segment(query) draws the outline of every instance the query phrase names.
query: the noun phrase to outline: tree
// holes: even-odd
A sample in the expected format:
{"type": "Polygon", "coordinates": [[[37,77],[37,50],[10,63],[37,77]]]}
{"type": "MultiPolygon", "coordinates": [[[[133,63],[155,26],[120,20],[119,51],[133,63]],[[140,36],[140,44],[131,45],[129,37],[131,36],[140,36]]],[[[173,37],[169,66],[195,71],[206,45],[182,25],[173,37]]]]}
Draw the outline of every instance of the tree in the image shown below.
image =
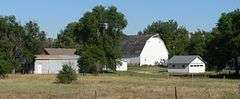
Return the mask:
{"type": "MultiPolygon", "coordinates": [[[[212,52],[211,53],[207,50],[210,50],[208,49],[211,39],[212,41],[213,36],[211,32],[207,32],[202,30],[202,31],[199,30],[191,34],[190,35],[190,39],[188,45],[188,49],[187,47],[188,54],[193,55],[200,55],[208,64],[208,61],[213,61],[209,59],[211,58],[209,57],[212,52]]],[[[207,65],[207,69],[210,69],[208,70],[213,69],[208,65],[207,65]]]]}
{"type": "Polygon", "coordinates": [[[78,41],[75,33],[77,32],[78,28],[81,28],[81,26],[79,26],[77,22],[71,22],[73,23],[69,23],[66,28],[65,30],[61,30],[59,36],[58,34],[57,39],[54,44],[54,47],[61,48],[77,48],[78,46],[77,40],[78,41]]]}
{"type": "Polygon", "coordinates": [[[212,50],[213,50],[217,51],[214,53],[218,55],[219,56],[215,56],[214,59],[220,60],[216,62],[217,67],[220,69],[224,68],[227,61],[234,59],[235,63],[235,69],[237,74],[239,74],[239,70],[240,68],[238,62],[238,58],[240,55],[240,51],[239,53],[240,47],[240,10],[238,9],[228,13],[223,13],[218,21],[216,30],[215,31],[214,36],[215,34],[214,39],[212,42],[214,44],[212,50]]]}
{"type": "Polygon", "coordinates": [[[24,47],[24,40],[23,42],[24,35],[24,31],[21,25],[17,22],[16,23],[16,18],[13,16],[4,16],[6,17],[0,16],[0,50],[1,52],[5,52],[7,59],[10,65],[7,65],[13,67],[12,69],[13,73],[18,69],[19,69],[20,65],[20,60],[19,60],[21,52],[24,47]]]}
{"type": "Polygon", "coordinates": [[[176,21],[170,20],[165,22],[160,21],[154,22],[146,28],[142,31],[144,32],[139,32],[140,34],[145,35],[145,34],[158,33],[165,43],[170,55],[170,56],[177,55],[185,54],[186,53],[187,43],[189,39],[188,35],[188,31],[183,27],[181,26],[179,27],[176,21]]]}
{"type": "Polygon", "coordinates": [[[12,69],[9,63],[10,63],[8,60],[7,55],[6,57],[6,53],[0,51],[0,79],[3,78],[5,78],[7,73],[9,73],[11,70],[12,69]]]}
{"type": "Polygon", "coordinates": [[[58,35],[57,43],[55,44],[59,47],[77,48],[79,50],[78,53],[81,57],[79,61],[80,66],[83,67],[92,67],[96,69],[86,69],[89,70],[93,70],[97,73],[99,69],[96,68],[100,68],[100,72],[103,66],[113,70],[115,70],[117,61],[118,63],[117,59],[121,58],[121,48],[120,44],[122,39],[122,34],[123,36],[122,30],[126,27],[127,23],[127,22],[123,14],[117,11],[117,8],[113,6],[109,7],[99,6],[97,6],[93,8],[91,12],[87,12],[84,14],[82,18],[80,18],[78,22],[76,22],[70,23],[62,33],[58,35]]]}
{"type": "Polygon", "coordinates": [[[76,72],[72,67],[71,65],[64,65],[63,64],[62,69],[57,76],[57,82],[59,83],[68,84],[72,83],[72,82],[77,80],[77,76],[76,72]]]}
{"type": "Polygon", "coordinates": [[[201,57],[205,57],[206,52],[207,50],[206,48],[211,38],[211,34],[212,35],[210,32],[202,31],[198,30],[198,31],[191,34],[190,39],[188,46],[188,54],[196,55],[200,55],[201,57]]]}
{"type": "Polygon", "coordinates": [[[44,48],[48,46],[47,43],[48,43],[46,35],[46,32],[44,31],[40,31],[40,28],[36,22],[30,21],[24,25],[24,34],[25,32],[24,39],[24,47],[22,51],[23,57],[22,55],[22,60],[24,60],[25,61],[23,67],[21,68],[25,71],[29,71],[29,67],[34,64],[34,55],[39,54],[43,51],[44,48]]]}

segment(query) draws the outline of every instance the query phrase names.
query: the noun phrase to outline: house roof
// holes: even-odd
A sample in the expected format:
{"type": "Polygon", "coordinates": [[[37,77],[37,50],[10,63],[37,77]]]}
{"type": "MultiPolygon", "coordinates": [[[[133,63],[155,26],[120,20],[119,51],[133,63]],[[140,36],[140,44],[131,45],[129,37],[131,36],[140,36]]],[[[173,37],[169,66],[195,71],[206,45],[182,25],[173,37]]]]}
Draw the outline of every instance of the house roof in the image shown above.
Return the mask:
{"type": "Polygon", "coordinates": [[[203,61],[201,57],[198,55],[188,55],[184,56],[173,56],[169,61],[168,59],[168,63],[172,64],[176,63],[183,64],[188,64],[192,62],[195,58],[198,58],[202,60],[203,61]]]}
{"type": "Polygon", "coordinates": [[[124,40],[122,44],[123,48],[122,46],[123,50],[123,56],[124,58],[139,57],[144,47],[147,40],[153,36],[157,34],[158,33],[150,33],[152,34],[142,35],[132,35],[126,36],[125,35],[124,40]]]}
{"type": "Polygon", "coordinates": [[[77,55],[35,55],[35,59],[38,60],[56,60],[54,59],[61,60],[68,60],[77,59],[80,57],[77,55]]]}
{"type": "Polygon", "coordinates": [[[44,51],[46,55],[75,55],[76,49],[72,49],[60,48],[44,48],[44,51]]]}

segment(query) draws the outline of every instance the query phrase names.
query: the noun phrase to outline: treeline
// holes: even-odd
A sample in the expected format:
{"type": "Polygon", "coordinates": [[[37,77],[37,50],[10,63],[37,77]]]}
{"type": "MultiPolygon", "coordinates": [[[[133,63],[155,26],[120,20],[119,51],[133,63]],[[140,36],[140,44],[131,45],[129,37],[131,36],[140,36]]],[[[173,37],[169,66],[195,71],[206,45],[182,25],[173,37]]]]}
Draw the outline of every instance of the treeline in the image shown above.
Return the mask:
{"type": "MultiPolygon", "coordinates": [[[[95,6],[92,10],[85,13],[78,21],[69,23],[64,30],[60,31],[60,32],[55,40],[46,37],[46,32],[40,30],[40,28],[36,22],[30,21],[24,25],[21,25],[14,16],[0,16],[0,73],[4,72],[8,73],[18,71],[29,71],[33,70],[34,56],[35,54],[39,54],[43,49],[45,47],[70,48],[77,48],[77,54],[81,56],[79,60],[80,68],[81,72],[94,72],[96,73],[101,72],[103,67],[115,70],[117,64],[122,56],[122,51],[121,44],[124,35],[123,30],[127,25],[127,20],[123,14],[117,10],[117,8],[113,6],[108,7],[100,6],[95,6]]],[[[216,26],[210,31],[198,30],[195,32],[190,32],[184,27],[178,25],[176,21],[172,20],[166,21],[158,21],[154,22],[143,30],[138,33],[138,35],[144,35],[150,33],[158,33],[165,42],[171,57],[174,55],[200,55],[206,62],[209,70],[222,70],[228,62],[233,62],[237,74],[239,71],[239,67],[237,59],[240,55],[240,11],[238,9],[231,12],[222,14],[219,19],[216,26]]]]}
{"type": "Polygon", "coordinates": [[[14,73],[16,72],[29,71],[25,69],[29,69],[30,65],[33,65],[34,60],[34,56],[35,54],[39,54],[41,50],[45,47],[49,47],[52,45],[48,42],[51,40],[46,37],[46,32],[44,31],[40,31],[40,28],[36,22],[30,21],[24,25],[22,25],[18,22],[17,22],[15,17],[13,16],[0,16],[0,73],[14,73]]]}

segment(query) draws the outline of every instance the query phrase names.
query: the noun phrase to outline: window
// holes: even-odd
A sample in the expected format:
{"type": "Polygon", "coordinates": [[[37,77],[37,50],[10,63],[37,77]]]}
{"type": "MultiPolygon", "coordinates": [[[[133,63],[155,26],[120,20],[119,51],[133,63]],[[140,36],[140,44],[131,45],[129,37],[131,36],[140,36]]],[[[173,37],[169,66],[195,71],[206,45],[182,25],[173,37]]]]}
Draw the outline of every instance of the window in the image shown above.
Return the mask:
{"type": "Polygon", "coordinates": [[[182,65],[182,68],[185,68],[185,65],[182,65]]]}
{"type": "Polygon", "coordinates": [[[193,65],[190,65],[190,67],[193,67],[193,65]]]}
{"type": "Polygon", "coordinates": [[[172,67],[175,67],[175,65],[172,65],[172,67]]]}

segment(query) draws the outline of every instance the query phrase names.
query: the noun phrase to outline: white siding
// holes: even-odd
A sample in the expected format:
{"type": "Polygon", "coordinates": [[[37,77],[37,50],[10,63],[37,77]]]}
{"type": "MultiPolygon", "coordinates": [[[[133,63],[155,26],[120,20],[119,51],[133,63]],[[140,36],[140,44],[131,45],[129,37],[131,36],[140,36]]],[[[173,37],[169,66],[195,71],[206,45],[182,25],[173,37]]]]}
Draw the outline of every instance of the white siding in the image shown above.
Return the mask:
{"type": "Polygon", "coordinates": [[[127,63],[133,65],[139,64],[140,62],[140,57],[133,57],[131,58],[124,58],[122,59],[126,60],[127,63]]]}
{"type": "Polygon", "coordinates": [[[120,64],[117,64],[116,69],[116,71],[127,71],[127,61],[123,60],[122,61],[121,59],[120,64]]]}
{"type": "Polygon", "coordinates": [[[201,59],[197,58],[196,58],[189,64],[188,68],[189,66],[189,73],[204,73],[205,71],[205,67],[206,69],[205,64],[201,59]],[[191,67],[192,64],[193,67],[191,67]]]}
{"type": "Polygon", "coordinates": [[[77,72],[78,72],[77,59],[73,59],[69,60],[65,59],[67,60],[36,60],[35,63],[35,68],[34,73],[37,74],[55,74],[60,73],[58,72],[62,69],[62,65],[67,64],[71,65],[76,71],[77,72]],[[39,68],[39,65],[41,67],[39,68]],[[42,70],[38,70],[40,69],[41,69],[42,70]]]}
{"type": "Polygon", "coordinates": [[[186,69],[168,69],[168,72],[171,73],[188,73],[188,71],[189,73],[188,68],[184,68],[186,69]]]}
{"type": "Polygon", "coordinates": [[[181,64],[177,63],[169,64],[168,68],[168,72],[171,73],[204,73],[205,71],[205,67],[206,69],[205,64],[201,59],[197,58],[196,58],[189,64],[187,65],[187,62],[186,64],[181,64]],[[182,65],[186,65],[188,66],[184,67],[186,68],[181,68],[182,65]],[[173,68],[169,67],[172,66],[173,65],[176,67],[178,68],[173,68]]]}
{"type": "Polygon", "coordinates": [[[156,37],[155,38],[154,36],[147,40],[147,41],[140,55],[140,66],[145,65],[158,65],[155,63],[159,63],[164,65],[165,63],[168,59],[168,52],[166,47],[164,43],[158,36],[156,37]]]}

